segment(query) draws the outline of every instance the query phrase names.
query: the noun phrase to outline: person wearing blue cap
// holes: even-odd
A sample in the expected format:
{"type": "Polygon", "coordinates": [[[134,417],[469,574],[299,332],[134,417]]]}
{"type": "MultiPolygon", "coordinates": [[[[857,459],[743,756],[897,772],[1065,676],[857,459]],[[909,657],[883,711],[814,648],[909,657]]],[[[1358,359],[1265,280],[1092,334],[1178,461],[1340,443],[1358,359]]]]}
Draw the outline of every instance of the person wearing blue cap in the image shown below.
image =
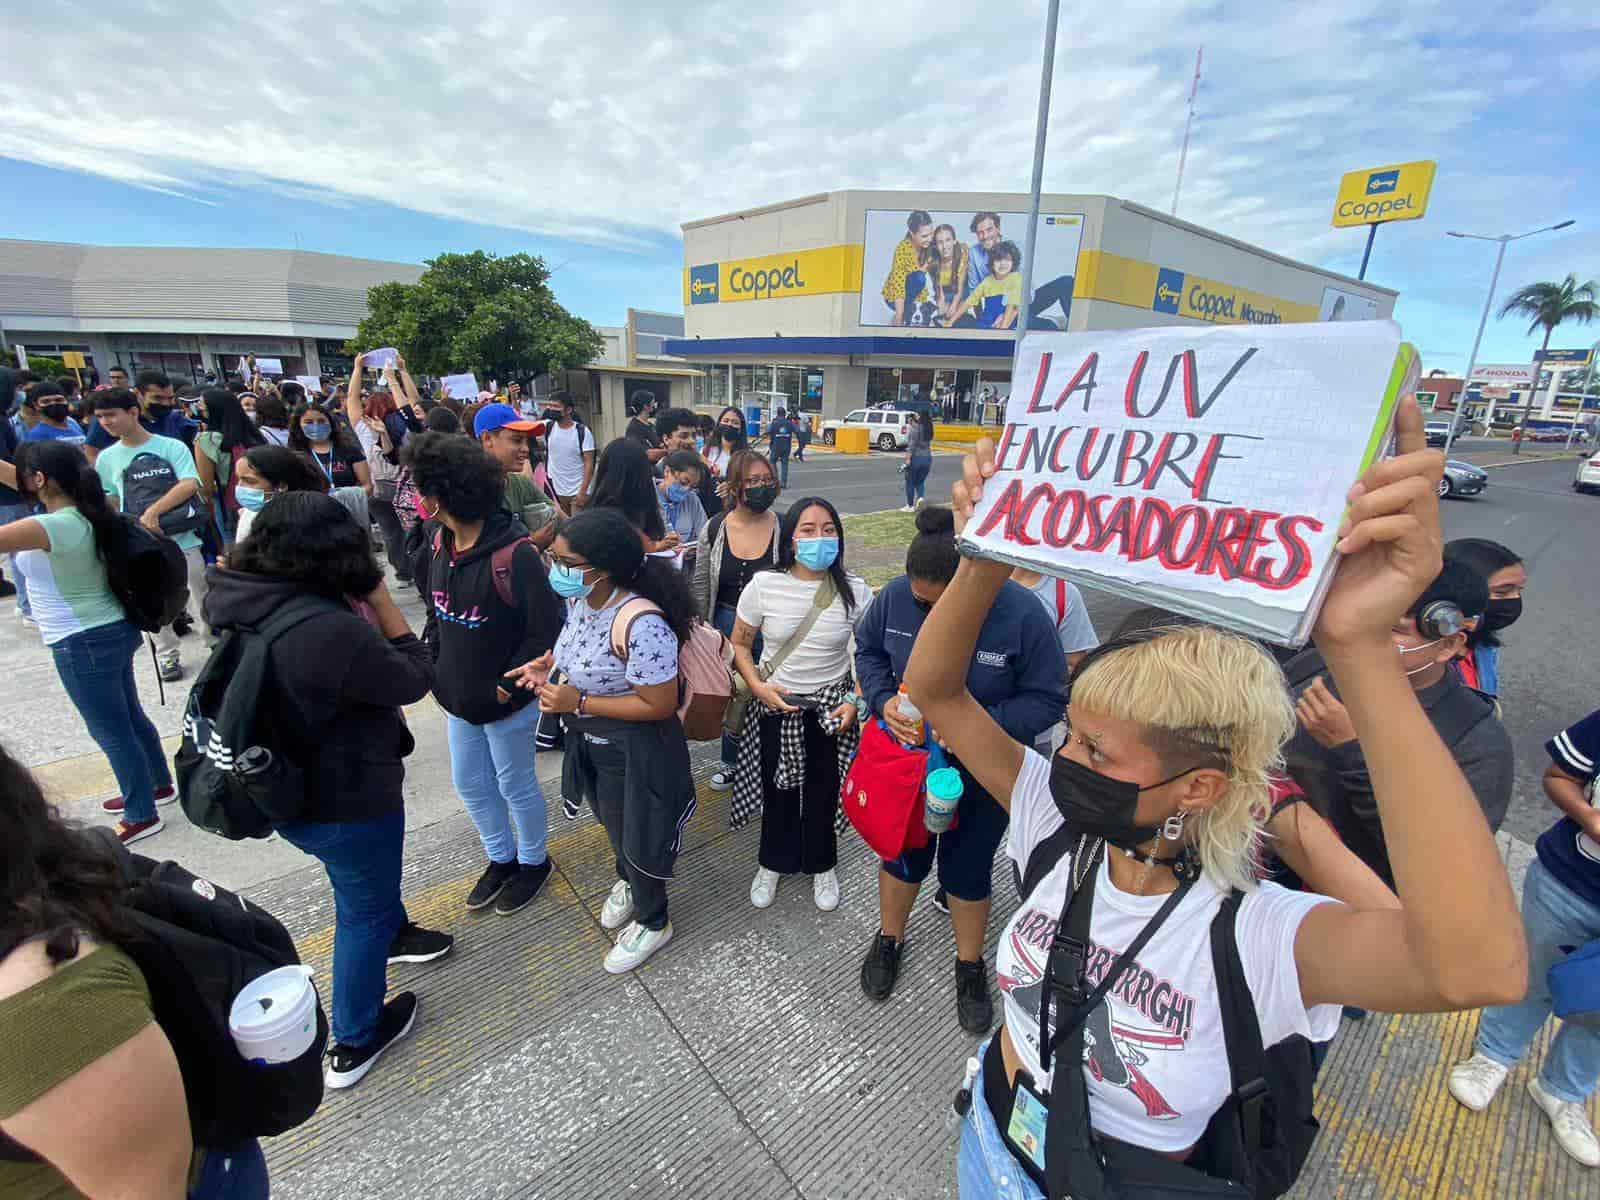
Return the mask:
{"type": "Polygon", "coordinates": [[[480,408],[473,421],[473,433],[488,454],[504,471],[504,508],[526,525],[536,545],[543,551],[554,537],[556,509],[550,497],[543,493],[526,470],[530,453],[530,437],[544,434],[545,422],[528,420],[508,403],[489,403],[480,408]]]}

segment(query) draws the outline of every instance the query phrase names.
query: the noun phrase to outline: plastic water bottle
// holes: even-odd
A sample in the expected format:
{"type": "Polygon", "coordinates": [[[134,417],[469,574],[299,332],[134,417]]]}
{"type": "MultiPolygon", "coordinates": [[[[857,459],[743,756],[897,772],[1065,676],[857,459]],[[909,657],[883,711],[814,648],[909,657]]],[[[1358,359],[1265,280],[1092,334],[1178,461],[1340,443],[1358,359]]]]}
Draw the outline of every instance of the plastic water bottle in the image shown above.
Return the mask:
{"type": "Polygon", "coordinates": [[[898,700],[897,705],[900,718],[908,723],[915,723],[918,730],[917,745],[922,744],[925,740],[922,714],[912,701],[903,683],[898,688],[898,700]]]}
{"type": "Polygon", "coordinates": [[[975,1057],[969,1057],[966,1061],[962,1083],[945,1118],[945,1125],[947,1132],[953,1135],[957,1133],[971,1107],[974,1087],[980,1068],[980,1061],[975,1057]]]}

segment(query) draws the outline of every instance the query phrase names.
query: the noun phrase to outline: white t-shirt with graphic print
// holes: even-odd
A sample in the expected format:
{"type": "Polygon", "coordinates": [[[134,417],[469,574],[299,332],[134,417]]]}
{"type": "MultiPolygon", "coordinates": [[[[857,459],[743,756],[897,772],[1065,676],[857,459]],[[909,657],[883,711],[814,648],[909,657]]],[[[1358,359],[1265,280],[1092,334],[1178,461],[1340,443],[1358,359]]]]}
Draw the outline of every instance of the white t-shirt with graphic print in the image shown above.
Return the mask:
{"type": "MultiPolygon", "coordinates": [[[[1197,1142],[1231,1086],[1210,946],[1210,926],[1225,897],[1203,877],[1163,924],[1086,1024],[1085,1061],[1092,1127],[1104,1135],[1165,1152],[1184,1150],[1197,1142]]],[[[1264,883],[1242,900],[1236,926],[1240,960],[1255,1003],[1264,1047],[1298,1034],[1323,1042],[1336,1033],[1341,1013],[1339,1005],[1304,1006],[1293,951],[1300,922],[1311,909],[1330,899],[1264,883]]],[[[1005,1023],[1025,1069],[1044,1090],[1050,1078],[1040,1070],[1038,1021],[1041,985],[1051,942],[1070,887],[1070,856],[1064,856],[1016,912],[999,939],[995,971],[1003,999],[1005,1023]]],[[[1117,889],[1103,860],[1096,873],[1087,965],[1090,982],[1095,985],[1166,901],[1166,895],[1138,896],[1117,889]]],[[[1024,870],[1033,848],[1063,824],[1049,789],[1050,763],[1035,751],[1028,750],[1012,792],[1007,853],[1024,870]]]]}

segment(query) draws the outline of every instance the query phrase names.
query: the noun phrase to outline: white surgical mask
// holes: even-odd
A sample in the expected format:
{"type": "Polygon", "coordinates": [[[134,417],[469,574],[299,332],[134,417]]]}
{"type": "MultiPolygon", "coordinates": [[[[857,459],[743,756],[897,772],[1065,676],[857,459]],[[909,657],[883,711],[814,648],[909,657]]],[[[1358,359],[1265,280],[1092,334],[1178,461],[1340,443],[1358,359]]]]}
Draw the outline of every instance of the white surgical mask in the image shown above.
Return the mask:
{"type": "MultiPolygon", "coordinates": [[[[1402,656],[1412,653],[1426,650],[1444,640],[1442,637],[1419,646],[1413,647],[1395,647],[1402,656]]],[[[1427,670],[1436,664],[1430,662],[1421,666],[1405,671],[1406,676],[1409,677],[1427,670]]]]}

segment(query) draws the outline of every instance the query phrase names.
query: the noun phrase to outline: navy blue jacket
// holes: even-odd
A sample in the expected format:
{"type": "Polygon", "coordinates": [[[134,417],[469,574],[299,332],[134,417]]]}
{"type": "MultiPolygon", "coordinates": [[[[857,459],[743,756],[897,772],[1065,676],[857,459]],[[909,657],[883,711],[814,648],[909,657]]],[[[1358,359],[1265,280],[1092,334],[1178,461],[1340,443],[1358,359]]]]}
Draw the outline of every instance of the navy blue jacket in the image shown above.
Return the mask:
{"type": "MultiPolygon", "coordinates": [[[[1009,579],[999,593],[980,631],[966,683],[968,690],[1013,739],[1031,747],[1037,736],[1062,719],[1065,705],[1066,662],[1052,620],[1033,593],[1009,579]]],[[[863,695],[876,715],[882,715],[885,704],[896,694],[924,615],[915,604],[907,577],[901,576],[888,583],[871,602],[856,630],[856,671],[863,695]]]]}

